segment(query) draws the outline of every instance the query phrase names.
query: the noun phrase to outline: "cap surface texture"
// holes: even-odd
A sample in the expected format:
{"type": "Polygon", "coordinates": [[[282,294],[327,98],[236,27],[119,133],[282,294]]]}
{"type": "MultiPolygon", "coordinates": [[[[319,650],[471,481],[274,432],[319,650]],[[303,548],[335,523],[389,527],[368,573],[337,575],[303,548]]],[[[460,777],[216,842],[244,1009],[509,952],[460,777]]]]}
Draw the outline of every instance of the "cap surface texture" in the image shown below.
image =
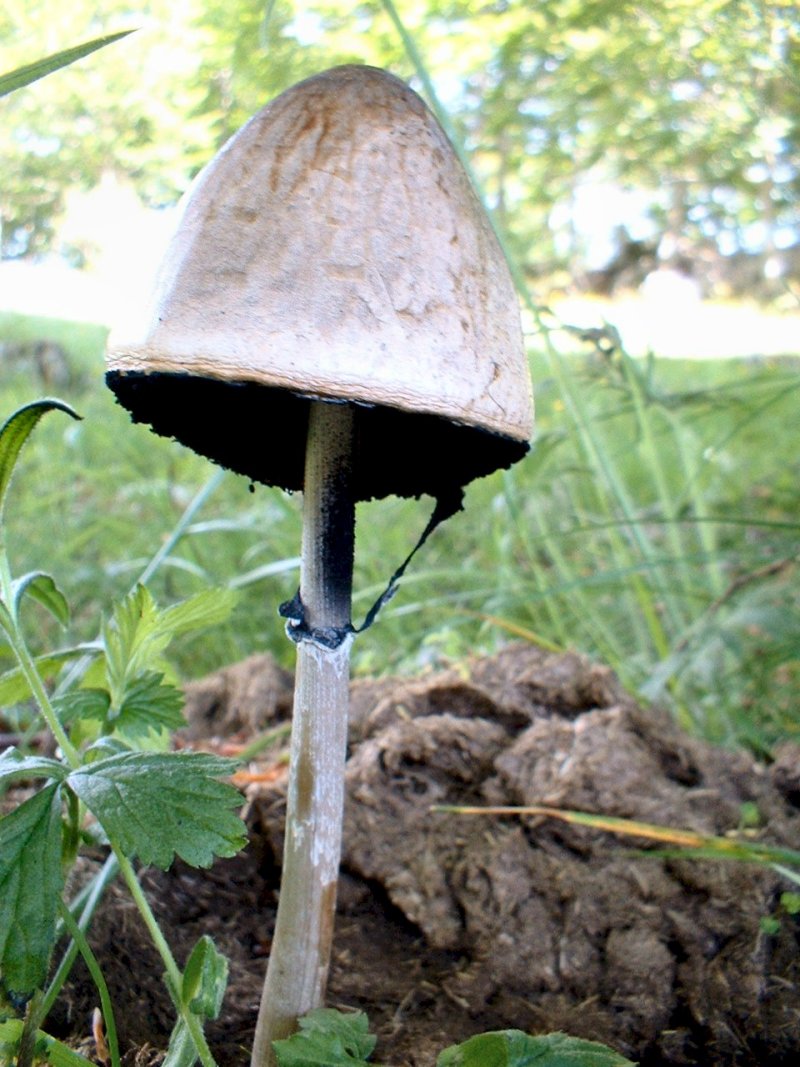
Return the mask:
{"type": "Polygon", "coordinates": [[[505,261],[486,217],[451,146],[421,99],[398,78],[370,67],[347,66],[318,75],[289,89],[251,119],[201,172],[186,197],[182,216],[164,261],[152,306],[135,337],[111,338],[108,383],[136,419],[257,481],[301,489],[308,405],[313,398],[357,405],[355,477],[358,497],[433,494],[512,463],[526,452],[532,427],[532,399],[516,298],[505,261]]]}

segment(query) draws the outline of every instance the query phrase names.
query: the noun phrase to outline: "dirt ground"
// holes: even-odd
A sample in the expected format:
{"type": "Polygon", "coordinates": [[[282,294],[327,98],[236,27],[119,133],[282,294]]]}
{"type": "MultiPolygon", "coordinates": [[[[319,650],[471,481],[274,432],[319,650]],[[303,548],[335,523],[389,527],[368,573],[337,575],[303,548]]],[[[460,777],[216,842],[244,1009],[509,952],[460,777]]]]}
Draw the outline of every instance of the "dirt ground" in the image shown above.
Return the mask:
{"type": "MultiPolygon", "coordinates": [[[[787,745],[769,767],[686,737],[658,712],[642,710],[625,694],[611,672],[574,655],[556,655],[518,644],[497,655],[416,680],[359,681],[353,684],[346,826],[329,1005],[365,1009],[380,1040],[373,1059],[389,1067],[432,1067],[439,1050],[482,1030],[515,1027],[534,1032],[559,1030],[605,1042],[646,1067],[693,1064],[745,1067],[800,1063],[800,921],[780,910],[780,893],[793,887],[771,871],[750,865],[647,856],[634,841],[542,818],[432,815],[431,804],[541,804],[626,817],[714,834],[745,834],[776,844],[800,849],[800,747],[787,745]],[[758,826],[743,829],[743,812],[757,812],[758,826]],[[779,918],[776,932],[765,932],[764,917],[779,918]]],[[[201,872],[177,864],[168,872],[146,871],[143,880],[180,960],[201,933],[210,933],[230,961],[230,983],[221,1019],[207,1031],[221,1067],[246,1065],[273,923],[278,886],[285,796],[285,770],[272,750],[257,767],[268,779],[248,786],[245,813],[252,840],[242,855],[201,872]]],[[[128,1065],[155,1067],[172,1018],[161,980],[161,967],[123,890],[114,888],[90,938],[109,980],[128,1065]]],[[[257,657],[188,686],[189,744],[214,747],[221,738],[244,740],[289,717],[292,679],[269,659],[257,657]]],[[[78,970],[48,1028],[75,1041],[86,1034],[96,995],[78,970]]]]}

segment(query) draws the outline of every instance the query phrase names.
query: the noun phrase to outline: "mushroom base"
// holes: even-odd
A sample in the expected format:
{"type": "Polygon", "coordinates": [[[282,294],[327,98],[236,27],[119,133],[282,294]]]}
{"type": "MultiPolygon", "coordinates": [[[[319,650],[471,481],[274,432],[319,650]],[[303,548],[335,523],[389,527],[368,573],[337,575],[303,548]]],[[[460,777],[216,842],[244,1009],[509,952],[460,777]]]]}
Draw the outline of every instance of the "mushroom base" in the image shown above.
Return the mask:
{"type": "MultiPolygon", "coordinates": [[[[306,396],[248,381],[230,382],[181,374],[110,371],[105,377],[108,385],[136,422],[149,424],[157,434],[173,438],[216,463],[258,482],[292,491],[303,489],[305,445],[311,402],[330,398],[306,396]]],[[[386,406],[358,403],[356,408],[353,482],[356,501],[393,495],[415,498],[425,494],[438,499],[495,470],[507,468],[527,454],[529,443],[430,414],[408,412],[386,406]]]]}

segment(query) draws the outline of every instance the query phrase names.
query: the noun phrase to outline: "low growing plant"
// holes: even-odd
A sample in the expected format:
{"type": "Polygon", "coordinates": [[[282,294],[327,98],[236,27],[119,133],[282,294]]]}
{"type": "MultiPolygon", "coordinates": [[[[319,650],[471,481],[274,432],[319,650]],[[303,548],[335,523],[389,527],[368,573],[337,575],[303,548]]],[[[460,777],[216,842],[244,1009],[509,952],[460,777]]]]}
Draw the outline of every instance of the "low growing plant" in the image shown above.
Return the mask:
{"type": "Polygon", "coordinates": [[[171,731],[183,724],[181,692],[165,679],[162,657],[170,641],[180,633],[214,624],[227,616],[234,602],[231,593],[212,589],[161,611],[144,586],[138,586],[114,610],[96,642],[33,659],[24,633],[23,610],[32,600],[65,626],[70,616],[66,599],[51,575],[39,570],[13,579],[4,539],[4,509],[12,475],[22,447],[41,418],[54,410],[78,418],[72,409],[58,400],[40,400],[17,410],[0,429],[0,625],[18,666],[0,679],[5,699],[32,699],[57,749],[54,758],[11,747],[0,754],[0,791],[17,782],[43,782],[0,817],[0,1051],[5,1061],[26,1067],[39,1060],[71,1067],[90,1063],[39,1030],[79,950],[98,984],[112,1065],[120,1064],[113,1013],[99,969],[83,936],[101,889],[117,871],[125,882],[165,966],[165,980],[177,1014],[167,1062],[171,1067],[200,1062],[206,1067],[214,1064],[203,1033],[203,1023],[219,1013],[228,967],[207,936],[199,939],[183,971],[177,964],[139,884],[133,861],[166,869],[177,855],[192,866],[208,867],[216,856],[233,856],[246,842],[245,828],[236,811],[241,799],[237,789],[222,780],[233,772],[235,761],[202,753],[165,751],[171,731]],[[107,844],[111,854],[94,887],[68,902],[63,891],[84,843],[107,844]],[[44,678],[59,665],[78,658],[86,666],[71,689],[51,696],[44,678]],[[55,947],[65,933],[72,939],[61,965],[47,983],[55,947]]]}
{"type": "MultiPolygon", "coordinates": [[[[630,1061],[599,1043],[556,1033],[535,1036],[511,1029],[480,1034],[445,1049],[437,1056],[436,1067],[560,1067],[636,1067],[630,1061]]],[[[348,1013],[322,1008],[312,1012],[300,1020],[300,1030],[289,1038],[274,1043],[278,1067],[379,1067],[369,1061],[376,1044],[376,1037],[369,1032],[367,1016],[362,1012],[348,1013]]]]}

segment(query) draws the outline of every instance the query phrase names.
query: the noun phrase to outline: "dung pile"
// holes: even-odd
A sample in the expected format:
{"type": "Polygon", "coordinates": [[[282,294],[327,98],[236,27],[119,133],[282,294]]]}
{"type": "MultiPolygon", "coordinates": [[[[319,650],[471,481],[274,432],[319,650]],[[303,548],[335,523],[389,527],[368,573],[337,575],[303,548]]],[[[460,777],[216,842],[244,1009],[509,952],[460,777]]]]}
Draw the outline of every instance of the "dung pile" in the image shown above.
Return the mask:
{"type": "MultiPolygon", "coordinates": [[[[686,737],[665,717],[630,700],[610,671],[573,654],[556,655],[528,646],[512,646],[492,657],[413,681],[390,679],[354,682],[343,869],[329,1001],[366,1010],[380,1039],[375,1060],[391,1066],[433,1064],[437,1050],[481,1030],[511,1027],[540,1032],[557,1029],[606,1042],[647,1067],[670,1064],[746,1065],[794,1063],[800,1050],[800,923],[780,910],[780,893],[792,886],[770,870],[748,865],[655,856],[652,844],[625,839],[543,818],[470,816],[430,813],[432,804],[545,805],[625,817],[712,834],[748,833],[777,845],[800,848],[800,749],[787,747],[771,767],[686,737]],[[758,829],[742,830],[743,811],[758,813],[758,829]]],[[[210,932],[231,961],[231,981],[221,1021],[209,1033],[222,1067],[247,1063],[279,878],[286,779],[274,761],[267,782],[248,786],[249,850],[209,872],[147,872],[147,885],[181,956],[201,933],[210,932]]],[[[261,656],[187,687],[192,743],[238,732],[243,739],[282,720],[289,709],[290,679],[261,656]]],[[[130,1048],[162,1042],[165,1017],[159,967],[146,965],[148,950],[120,892],[96,925],[93,944],[111,973],[116,960],[130,957],[137,979],[129,1012],[118,1006],[130,1048]]],[[[73,984],[69,1003],[74,1021],[89,1007],[90,992],[73,984]]]]}

